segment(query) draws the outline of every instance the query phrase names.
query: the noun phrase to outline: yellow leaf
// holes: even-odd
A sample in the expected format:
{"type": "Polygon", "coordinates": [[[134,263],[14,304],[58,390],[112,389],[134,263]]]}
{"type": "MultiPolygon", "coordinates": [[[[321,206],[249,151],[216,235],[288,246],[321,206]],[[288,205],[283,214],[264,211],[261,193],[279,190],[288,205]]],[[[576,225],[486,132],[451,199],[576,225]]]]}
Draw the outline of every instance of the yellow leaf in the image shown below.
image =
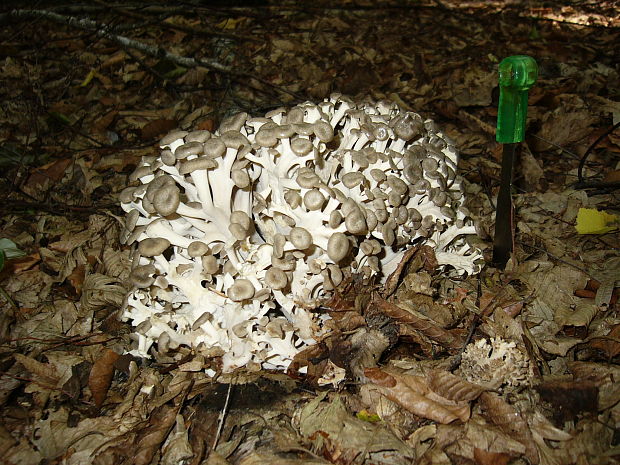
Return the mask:
{"type": "Polygon", "coordinates": [[[577,219],[576,229],[579,234],[604,234],[617,229],[620,222],[618,216],[594,209],[580,208],[578,212],[577,219]]]}
{"type": "Polygon", "coordinates": [[[87,76],[85,78],[80,85],[80,87],[85,87],[90,83],[97,73],[98,72],[94,69],[91,69],[87,76]]]}
{"type": "Polygon", "coordinates": [[[233,19],[229,18],[225,19],[216,25],[216,27],[222,29],[227,30],[231,30],[236,29],[239,24],[243,22],[247,18],[243,17],[239,17],[241,18],[233,19]]]}
{"type": "Polygon", "coordinates": [[[373,414],[364,409],[364,410],[359,411],[356,415],[357,418],[364,421],[368,422],[373,423],[379,422],[381,419],[378,414],[373,414]]]}

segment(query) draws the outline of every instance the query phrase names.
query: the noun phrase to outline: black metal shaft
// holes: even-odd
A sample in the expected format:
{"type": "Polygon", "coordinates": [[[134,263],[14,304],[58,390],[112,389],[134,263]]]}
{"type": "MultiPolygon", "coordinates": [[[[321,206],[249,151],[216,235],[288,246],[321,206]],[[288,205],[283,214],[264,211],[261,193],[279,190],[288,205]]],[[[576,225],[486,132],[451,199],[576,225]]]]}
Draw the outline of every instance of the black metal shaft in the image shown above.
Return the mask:
{"type": "Polygon", "coordinates": [[[514,235],[513,210],[512,201],[512,192],[513,166],[514,166],[517,143],[507,143],[503,147],[500,188],[497,200],[495,230],[493,253],[493,263],[498,267],[504,267],[510,257],[510,253],[513,251],[514,235]]]}

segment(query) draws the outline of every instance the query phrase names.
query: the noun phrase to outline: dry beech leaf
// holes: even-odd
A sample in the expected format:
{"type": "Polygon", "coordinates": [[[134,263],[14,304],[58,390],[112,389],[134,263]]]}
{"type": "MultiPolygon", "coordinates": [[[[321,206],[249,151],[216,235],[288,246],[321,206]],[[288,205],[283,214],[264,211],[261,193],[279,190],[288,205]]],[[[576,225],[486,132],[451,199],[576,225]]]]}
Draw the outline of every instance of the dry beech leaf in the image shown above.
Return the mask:
{"type": "Polygon", "coordinates": [[[161,118],[150,122],[141,128],[141,138],[144,140],[149,140],[161,136],[174,129],[178,126],[178,122],[176,120],[168,119],[161,118]]]}
{"type": "Polygon", "coordinates": [[[76,295],[79,297],[82,293],[82,287],[84,282],[85,276],[85,265],[81,264],[74,268],[72,272],[67,276],[67,280],[74,290],[76,295]]]}
{"type": "Polygon", "coordinates": [[[95,405],[99,408],[103,405],[114,374],[114,362],[120,357],[117,353],[110,349],[105,349],[101,357],[94,363],[89,376],[88,385],[91,391],[95,405]]]}
{"type": "Polygon", "coordinates": [[[485,391],[484,387],[469,382],[445,370],[431,369],[427,375],[427,382],[430,389],[441,396],[450,400],[459,401],[471,401],[476,399],[485,391]]]}
{"type": "Polygon", "coordinates": [[[500,429],[504,433],[510,436],[524,445],[526,449],[525,454],[530,461],[534,465],[539,463],[539,455],[527,422],[517,410],[496,394],[488,392],[483,392],[479,398],[484,417],[500,429]]]}
{"type": "Polygon", "coordinates": [[[429,246],[424,245],[420,247],[413,247],[406,251],[394,272],[388,277],[384,286],[382,294],[385,299],[395,292],[402,277],[404,269],[408,267],[408,271],[418,271],[421,269],[431,272],[435,270],[438,265],[433,249],[429,246]]]}
{"type": "Polygon", "coordinates": [[[568,307],[556,310],[556,313],[554,319],[560,326],[574,326],[579,327],[584,326],[588,326],[590,322],[594,319],[599,310],[597,306],[587,301],[578,302],[574,310],[568,307]]]}
{"type": "Polygon", "coordinates": [[[147,465],[151,463],[155,455],[175,424],[178,411],[177,407],[172,407],[164,405],[154,410],[150,415],[148,425],[141,429],[134,442],[136,454],[134,455],[132,463],[135,465],[147,465]]]}
{"type": "Polygon", "coordinates": [[[56,386],[60,378],[61,373],[52,365],[48,363],[42,363],[30,357],[18,353],[14,353],[14,359],[18,362],[31,373],[36,376],[35,380],[36,382],[50,386],[56,386]]]}
{"type": "Polygon", "coordinates": [[[474,448],[474,458],[476,465],[507,465],[513,457],[505,453],[500,453],[487,451],[483,449],[474,448]]]}
{"type": "Polygon", "coordinates": [[[392,376],[379,368],[367,368],[364,373],[367,377],[376,385],[384,387],[396,387],[396,379],[392,376]]]}
{"type": "Polygon", "coordinates": [[[422,334],[436,343],[444,347],[452,349],[462,348],[463,342],[450,332],[442,328],[432,320],[415,314],[410,311],[383,299],[375,294],[371,305],[375,305],[379,310],[399,323],[404,325],[422,334]]]}
{"type": "Polygon", "coordinates": [[[32,169],[32,172],[26,181],[25,186],[29,191],[36,192],[37,189],[49,183],[56,183],[63,177],[66,170],[72,163],[72,159],[70,157],[65,159],[61,159],[55,160],[41,167],[32,169]]]}
{"type": "Polygon", "coordinates": [[[395,373],[387,373],[379,369],[369,369],[364,372],[369,380],[377,385],[380,392],[390,400],[400,405],[414,414],[440,423],[447,424],[457,420],[468,421],[470,414],[470,408],[468,403],[459,403],[448,400],[429,390],[425,378],[418,376],[395,373]]]}
{"type": "Polygon", "coordinates": [[[620,323],[619,325],[615,325],[612,329],[607,335],[598,337],[591,340],[590,345],[592,347],[601,350],[606,354],[609,359],[613,358],[620,353],[620,331],[620,323]]]}

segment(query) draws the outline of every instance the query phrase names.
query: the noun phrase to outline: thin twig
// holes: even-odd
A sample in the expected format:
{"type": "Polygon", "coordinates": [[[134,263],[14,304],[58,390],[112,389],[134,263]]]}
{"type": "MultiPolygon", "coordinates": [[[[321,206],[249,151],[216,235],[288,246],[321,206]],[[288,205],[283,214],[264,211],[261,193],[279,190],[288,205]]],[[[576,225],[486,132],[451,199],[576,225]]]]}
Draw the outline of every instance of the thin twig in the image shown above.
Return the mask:
{"type": "Polygon", "coordinates": [[[228,386],[227,397],[226,395],[225,403],[221,412],[218,419],[218,425],[215,437],[213,443],[212,447],[212,451],[215,451],[223,428],[224,423],[228,410],[229,402],[231,395],[233,385],[231,381],[228,386]]]}

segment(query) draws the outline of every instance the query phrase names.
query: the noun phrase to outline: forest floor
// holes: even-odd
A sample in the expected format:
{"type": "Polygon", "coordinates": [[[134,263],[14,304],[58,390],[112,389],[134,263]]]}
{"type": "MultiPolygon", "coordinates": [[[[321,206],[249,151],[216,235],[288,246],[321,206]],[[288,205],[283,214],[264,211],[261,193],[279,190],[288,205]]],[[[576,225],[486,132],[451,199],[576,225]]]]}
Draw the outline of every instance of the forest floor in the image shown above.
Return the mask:
{"type": "MultiPolygon", "coordinates": [[[[577,216],[587,208],[620,216],[620,56],[620,10],[614,1],[399,1],[231,2],[108,2],[64,3],[41,0],[20,11],[23,2],[3,2],[0,12],[0,321],[0,464],[340,464],[611,464],[620,462],[620,314],[620,245],[617,216],[599,227],[586,219],[590,234],[577,234],[577,216]],[[210,377],[203,367],[218,364],[188,349],[172,363],[132,358],[131,323],[121,321],[131,252],[119,242],[123,213],[117,199],[142,156],[158,155],[160,138],[174,128],[215,130],[223,119],[242,110],[254,116],[309,100],[319,102],[335,91],[357,99],[386,99],[434,120],[460,150],[464,192],[479,234],[473,240],[488,262],[478,275],[455,277],[432,267],[421,257],[410,264],[383,317],[397,328],[398,339],[361,381],[342,376],[326,386],[317,380],[329,370],[346,372],[347,362],[333,352],[306,377],[290,373],[243,371],[210,377]],[[494,140],[498,98],[498,62],[511,55],[531,55],[539,65],[539,77],[529,94],[528,126],[515,170],[515,251],[505,270],[490,265],[502,146],[494,140]]],[[[364,324],[380,288],[348,288],[329,302],[364,324]]],[[[341,332],[336,346],[351,348],[350,334],[341,332]]]]}

